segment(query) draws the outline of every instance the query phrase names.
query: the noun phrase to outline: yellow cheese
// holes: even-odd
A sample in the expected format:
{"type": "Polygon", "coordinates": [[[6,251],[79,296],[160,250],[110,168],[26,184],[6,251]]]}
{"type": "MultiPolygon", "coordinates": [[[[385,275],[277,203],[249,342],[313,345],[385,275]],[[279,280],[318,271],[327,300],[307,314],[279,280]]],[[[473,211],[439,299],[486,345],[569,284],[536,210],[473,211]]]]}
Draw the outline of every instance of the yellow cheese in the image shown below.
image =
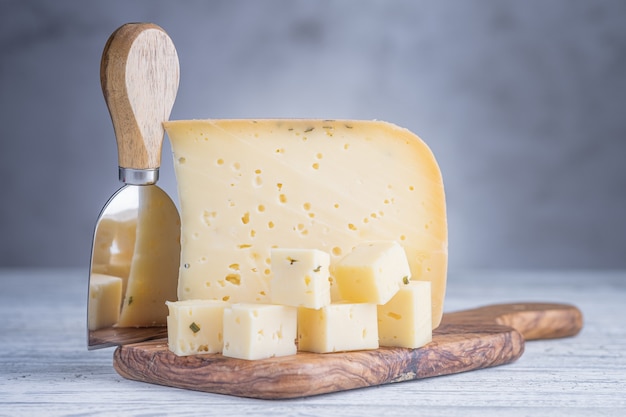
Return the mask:
{"type": "Polygon", "coordinates": [[[136,238],[131,267],[118,326],[123,327],[165,326],[168,313],[168,309],[165,302],[169,300],[176,300],[176,292],[178,276],[180,245],[180,225],[177,221],[178,215],[176,208],[163,191],[155,186],[141,186],[139,190],[139,216],[137,222],[136,238]]]}
{"type": "Polygon", "coordinates": [[[347,255],[337,263],[334,271],[337,284],[342,299],[352,302],[384,304],[398,291],[403,282],[410,279],[411,271],[404,250],[398,243],[390,241],[360,243],[347,255]]]}
{"type": "Polygon", "coordinates": [[[253,304],[244,303],[235,304],[224,310],[223,328],[224,332],[224,341],[223,356],[250,360],[263,359],[273,357],[292,355],[296,353],[297,309],[293,307],[267,304],[253,304]]]}
{"type": "Polygon", "coordinates": [[[183,356],[201,353],[221,353],[223,346],[223,311],[229,304],[220,300],[187,300],[166,303],[170,313],[167,317],[168,345],[169,350],[179,356],[183,356]]]}
{"type": "Polygon", "coordinates": [[[408,285],[403,285],[393,298],[384,305],[378,305],[378,321],[379,343],[382,346],[413,348],[421,347],[432,341],[431,287],[430,282],[418,281],[411,281],[408,285]]]}
{"type": "Polygon", "coordinates": [[[120,307],[122,296],[122,278],[110,276],[96,273],[92,273],[89,280],[88,329],[92,331],[113,326],[118,321],[120,313],[120,307]]]}
{"type": "Polygon", "coordinates": [[[116,212],[100,219],[96,233],[97,239],[93,254],[92,265],[92,272],[106,275],[110,275],[122,278],[122,294],[125,294],[132,260],[135,247],[137,220],[137,210],[125,210],[116,212]]]}
{"type": "Polygon", "coordinates": [[[137,220],[137,215],[135,211],[131,213],[121,212],[118,216],[119,220],[117,220],[116,231],[114,241],[114,246],[111,257],[113,263],[117,264],[130,263],[134,253],[136,240],[137,220]]]}
{"type": "MultiPolygon", "coordinates": [[[[388,123],[373,121],[283,120],[195,120],[164,122],[172,146],[181,210],[182,246],[178,294],[180,300],[198,298],[223,299],[233,302],[269,302],[269,284],[271,276],[270,251],[272,247],[318,249],[331,254],[331,276],[335,263],[362,241],[380,240],[397,241],[404,247],[409,261],[412,279],[430,281],[433,289],[433,323],[437,326],[442,314],[447,265],[447,228],[444,191],[441,174],[433,154],[422,140],[407,130],[388,123]]],[[[331,289],[333,300],[338,301],[336,284],[331,289]]]]}
{"type": "Polygon", "coordinates": [[[325,353],[356,350],[375,349],[379,347],[378,340],[377,311],[375,304],[360,303],[356,304],[350,303],[335,303],[317,310],[300,307],[298,311],[298,350],[318,353],[325,353]]]}
{"type": "Polygon", "coordinates": [[[92,258],[92,265],[105,265],[110,262],[111,254],[111,250],[117,229],[118,222],[113,217],[103,217],[98,224],[96,232],[98,239],[94,244],[92,258]]]}
{"type": "Polygon", "coordinates": [[[297,307],[301,306],[316,309],[330,304],[331,300],[329,274],[330,257],[328,253],[313,249],[293,249],[277,248],[271,250],[271,265],[272,275],[270,289],[270,295],[272,303],[297,307]]]}

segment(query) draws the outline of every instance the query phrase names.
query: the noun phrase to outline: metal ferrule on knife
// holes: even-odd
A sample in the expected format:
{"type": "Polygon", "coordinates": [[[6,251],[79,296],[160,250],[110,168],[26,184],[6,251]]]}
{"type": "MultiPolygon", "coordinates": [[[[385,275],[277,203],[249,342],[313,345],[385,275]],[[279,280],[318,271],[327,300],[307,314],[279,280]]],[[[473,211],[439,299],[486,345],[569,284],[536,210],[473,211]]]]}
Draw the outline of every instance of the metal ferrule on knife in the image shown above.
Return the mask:
{"type": "Polygon", "coordinates": [[[136,169],[119,167],[119,180],[125,184],[134,185],[151,185],[156,184],[159,178],[159,168],[149,169],[136,169]]]}

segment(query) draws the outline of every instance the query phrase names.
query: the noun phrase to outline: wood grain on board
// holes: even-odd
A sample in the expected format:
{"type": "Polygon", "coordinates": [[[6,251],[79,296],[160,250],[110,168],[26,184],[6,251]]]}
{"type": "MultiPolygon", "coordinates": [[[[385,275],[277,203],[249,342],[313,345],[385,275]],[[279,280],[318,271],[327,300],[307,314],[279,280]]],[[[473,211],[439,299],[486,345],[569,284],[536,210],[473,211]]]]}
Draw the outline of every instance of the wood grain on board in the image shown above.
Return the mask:
{"type": "Polygon", "coordinates": [[[114,367],[119,374],[128,379],[174,387],[236,396],[269,399],[295,398],[457,373],[506,364],[517,360],[523,353],[525,340],[558,338],[572,336],[578,333],[582,327],[582,314],[576,307],[562,304],[528,303],[518,303],[487,306],[475,309],[445,314],[441,325],[433,333],[433,341],[420,349],[390,348],[383,347],[373,350],[319,354],[300,352],[296,355],[253,361],[228,358],[218,354],[207,354],[179,357],[169,351],[165,339],[117,347],[114,356],[114,367]]]}

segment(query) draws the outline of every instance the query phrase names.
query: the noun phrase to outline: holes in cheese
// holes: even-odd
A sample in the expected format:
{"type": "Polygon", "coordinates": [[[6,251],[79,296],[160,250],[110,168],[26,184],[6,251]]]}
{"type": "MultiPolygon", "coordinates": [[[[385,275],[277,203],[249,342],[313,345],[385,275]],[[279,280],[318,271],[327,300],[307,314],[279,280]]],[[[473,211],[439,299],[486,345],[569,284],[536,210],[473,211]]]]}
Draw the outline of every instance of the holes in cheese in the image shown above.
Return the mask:
{"type": "MultiPolygon", "coordinates": [[[[330,271],[332,276],[337,261],[361,242],[375,240],[398,241],[405,250],[413,279],[431,281],[433,294],[432,313],[434,327],[440,323],[445,291],[447,263],[447,229],[443,183],[436,160],[425,143],[409,131],[385,122],[368,121],[288,120],[196,120],[164,122],[172,147],[181,210],[182,232],[181,266],[179,277],[178,296],[181,300],[197,298],[220,299],[227,296],[231,302],[269,302],[271,274],[264,260],[268,258],[272,247],[317,249],[330,253],[330,271]],[[229,264],[240,264],[240,285],[216,285],[230,273],[229,264]],[[247,223],[242,221],[245,212],[250,214],[247,223]]],[[[331,292],[334,302],[340,299],[336,285],[331,285],[331,292]]]]}
{"type": "Polygon", "coordinates": [[[314,309],[318,309],[331,303],[329,273],[330,257],[328,253],[313,249],[293,249],[277,248],[271,250],[271,269],[273,273],[270,284],[270,297],[272,303],[298,307],[302,306],[314,309]]]}
{"type": "Polygon", "coordinates": [[[168,339],[168,349],[179,356],[184,356],[201,353],[218,353],[223,351],[223,311],[229,304],[225,302],[216,300],[185,300],[187,301],[166,302],[169,313],[167,317],[168,339]]]}
{"type": "Polygon", "coordinates": [[[432,341],[431,294],[431,286],[429,282],[423,281],[412,281],[402,287],[386,304],[378,306],[378,322],[379,342],[381,346],[388,346],[410,348],[419,348],[432,341]]]}
{"type": "Polygon", "coordinates": [[[229,357],[251,360],[263,359],[273,357],[292,355],[296,353],[297,349],[295,342],[297,325],[297,308],[279,305],[242,303],[232,305],[224,310],[223,323],[224,342],[223,355],[229,357]]]}
{"type": "Polygon", "coordinates": [[[334,274],[342,299],[353,302],[384,304],[392,298],[406,279],[407,282],[411,273],[404,249],[396,242],[380,241],[359,244],[347,255],[336,263],[334,274]]]}
{"type": "Polygon", "coordinates": [[[316,310],[303,307],[298,308],[298,350],[318,353],[329,353],[341,351],[375,349],[379,347],[378,340],[377,309],[375,304],[359,303],[335,303],[316,310]]]}

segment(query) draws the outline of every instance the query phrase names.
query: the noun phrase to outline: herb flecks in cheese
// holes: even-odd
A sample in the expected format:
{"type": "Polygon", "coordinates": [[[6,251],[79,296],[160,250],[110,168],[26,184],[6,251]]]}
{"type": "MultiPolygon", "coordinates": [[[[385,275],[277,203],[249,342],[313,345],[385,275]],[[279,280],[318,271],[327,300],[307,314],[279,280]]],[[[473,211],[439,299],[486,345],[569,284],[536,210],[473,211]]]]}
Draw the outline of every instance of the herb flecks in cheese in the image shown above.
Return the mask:
{"type": "Polygon", "coordinates": [[[271,253],[271,264],[272,276],[270,284],[270,298],[272,303],[287,305],[295,307],[305,306],[309,308],[318,309],[331,303],[331,296],[329,276],[330,254],[314,249],[304,249],[272,248],[271,253]]]}
{"type": "Polygon", "coordinates": [[[368,242],[357,245],[354,249],[337,263],[334,276],[337,282],[341,297],[345,300],[353,302],[362,302],[378,304],[384,304],[393,297],[400,287],[408,282],[411,273],[409,264],[403,247],[396,242],[382,241],[368,242]]]}
{"type": "Polygon", "coordinates": [[[167,316],[168,336],[168,349],[179,356],[184,356],[202,353],[221,353],[223,346],[223,311],[229,304],[221,301],[213,300],[185,300],[187,301],[165,302],[170,314],[167,316]]]}
{"type": "MultiPolygon", "coordinates": [[[[279,120],[198,120],[165,122],[165,126],[173,149],[182,219],[182,241],[181,264],[190,266],[180,269],[178,299],[229,297],[232,302],[269,302],[271,271],[265,261],[272,247],[316,249],[329,253],[331,276],[337,261],[363,241],[379,240],[398,241],[406,251],[413,279],[431,281],[433,288],[433,325],[438,325],[442,314],[447,264],[447,229],[444,192],[441,174],[430,149],[411,132],[388,123],[372,121],[279,120]],[[239,263],[240,284],[221,286],[216,283],[233,273],[229,265],[239,263]]],[[[334,301],[339,300],[337,284],[330,288],[334,301]]]]}

